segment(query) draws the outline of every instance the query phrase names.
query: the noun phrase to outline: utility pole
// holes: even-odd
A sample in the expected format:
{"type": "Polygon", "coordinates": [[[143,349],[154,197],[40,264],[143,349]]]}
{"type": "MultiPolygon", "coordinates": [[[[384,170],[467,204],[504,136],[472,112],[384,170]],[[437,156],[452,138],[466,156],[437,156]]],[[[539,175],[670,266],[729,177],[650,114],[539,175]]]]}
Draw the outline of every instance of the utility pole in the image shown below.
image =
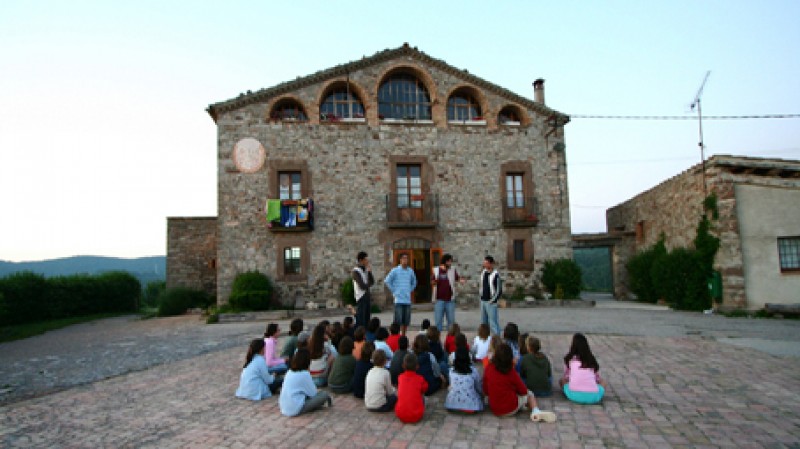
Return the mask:
{"type": "Polygon", "coordinates": [[[707,196],[706,173],[704,151],[704,145],[702,123],[702,117],[701,98],[703,90],[711,72],[707,71],[699,89],[690,107],[693,112],[696,107],[698,113],[699,133],[699,146],[701,154],[702,170],[702,177],[704,197],[707,196]]]}

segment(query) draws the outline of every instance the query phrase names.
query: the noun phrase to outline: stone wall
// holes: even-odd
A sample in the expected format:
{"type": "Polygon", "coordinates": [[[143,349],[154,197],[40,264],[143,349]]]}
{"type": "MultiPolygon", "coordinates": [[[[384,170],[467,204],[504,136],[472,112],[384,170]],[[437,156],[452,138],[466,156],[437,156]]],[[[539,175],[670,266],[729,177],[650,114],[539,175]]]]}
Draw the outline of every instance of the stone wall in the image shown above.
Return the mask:
{"type": "Polygon", "coordinates": [[[216,255],[217,247],[217,217],[169,217],[167,221],[167,271],[166,284],[167,288],[184,287],[205,291],[211,295],[216,295],[217,285],[216,255]]]}
{"type": "Polygon", "coordinates": [[[221,113],[217,116],[219,160],[218,185],[218,301],[227,302],[232,280],[238,272],[256,269],[276,280],[280,300],[287,304],[303,298],[322,302],[337,297],[339,284],[349,276],[358,250],[369,252],[379,285],[372,292],[379,302],[387,300],[381,281],[392,265],[392,245],[401,238],[421,238],[455,256],[460,272],[473,277],[461,294],[477,291],[477,280],[483,256],[493,254],[507,279],[507,289],[533,286],[544,259],[571,257],[569,204],[564,148],[563,129],[548,126],[547,118],[534,108],[518,104],[499,95],[470,86],[482,102],[486,124],[465,126],[447,123],[443,118],[448,94],[466,84],[455,75],[412,59],[375,64],[348,75],[367,108],[365,123],[321,123],[313,112],[329,82],[311,85],[286,94],[308,106],[309,123],[269,122],[266,118],[271,105],[280,98],[221,113]],[[433,228],[393,229],[387,226],[386,195],[392,193],[392,165],[408,159],[423,163],[428,192],[438,196],[438,224],[433,228]],[[283,164],[307,167],[311,188],[308,194],[315,200],[315,228],[312,232],[282,233],[268,229],[265,217],[265,202],[277,183],[273,170],[283,164]],[[377,117],[377,86],[384,75],[399,67],[414,71],[429,85],[434,103],[432,123],[388,124],[377,117]],[[539,226],[509,230],[502,226],[501,164],[512,160],[531,166],[533,194],[539,205],[539,226]],[[281,280],[277,262],[282,246],[305,244],[309,269],[301,279],[281,280]],[[231,155],[235,144],[245,138],[255,138],[265,149],[267,161],[262,168],[249,173],[238,170],[231,155]],[[509,235],[528,237],[533,247],[530,270],[507,270],[509,235]],[[524,119],[521,127],[502,126],[494,119],[501,108],[510,104],[521,109],[524,119]]]}

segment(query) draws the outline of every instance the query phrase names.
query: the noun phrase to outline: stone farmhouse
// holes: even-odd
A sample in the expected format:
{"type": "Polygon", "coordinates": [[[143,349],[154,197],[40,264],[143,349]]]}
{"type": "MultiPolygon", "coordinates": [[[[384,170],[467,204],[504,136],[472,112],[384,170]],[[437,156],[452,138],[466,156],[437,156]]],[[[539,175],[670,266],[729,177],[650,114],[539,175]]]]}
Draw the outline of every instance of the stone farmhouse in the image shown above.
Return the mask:
{"type": "Polygon", "coordinates": [[[372,294],[379,305],[391,300],[381,281],[402,254],[408,254],[420,281],[414,301],[430,302],[429,275],[443,253],[451,253],[461,274],[472,278],[460,290],[462,296],[474,296],[484,255],[493,255],[506,280],[506,292],[537,287],[544,260],[572,257],[564,130],[570,117],[545,106],[543,79],[533,82],[533,101],[406,45],[211,105],[207,109],[218,129],[218,217],[174,217],[168,219],[168,287],[189,286],[214,292],[220,305],[227,302],[235,275],[256,269],[275,281],[278,299],[285,304],[338,300],[340,284],[349,277],[358,251],[368,252],[377,281],[372,294]]]}
{"type": "Polygon", "coordinates": [[[630,256],[656,243],[661,233],[665,234],[667,248],[692,246],[698,222],[704,212],[703,201],[707,194],[714,193],[718,199],[719,220],[712,220],[713,232],[722,240],[715,262],[715,269],[721,274],[722,294],[721,309],[763,309],[766,303],[785,305],[800,303],[800,161],[717,155],[608,210],[606,214],[608,234],[582,237],[577,243],[613,245],[613,266],[616,298],[629,296],[625,264],[630,256]]]}

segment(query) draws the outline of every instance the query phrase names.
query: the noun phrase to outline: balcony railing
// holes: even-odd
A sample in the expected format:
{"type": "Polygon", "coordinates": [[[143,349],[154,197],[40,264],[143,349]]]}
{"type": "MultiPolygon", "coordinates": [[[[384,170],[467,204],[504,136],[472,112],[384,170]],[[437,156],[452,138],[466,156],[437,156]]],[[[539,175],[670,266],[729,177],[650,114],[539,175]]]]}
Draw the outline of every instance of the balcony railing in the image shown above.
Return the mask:
{"type": "Polygon", "coordinates": [[[406,195],[390,194],[386,196],[387,226],[391,228],[435,228],[438,222],[438,195],[432,194],[406,195]]]}
{"type": "Polygon", "coordinates": [[[510,198],[502,198],[502,225],[508,227],[532,227],[537,226],[540,220],[539,208],[535,197],[520,197],[510,198]]]}

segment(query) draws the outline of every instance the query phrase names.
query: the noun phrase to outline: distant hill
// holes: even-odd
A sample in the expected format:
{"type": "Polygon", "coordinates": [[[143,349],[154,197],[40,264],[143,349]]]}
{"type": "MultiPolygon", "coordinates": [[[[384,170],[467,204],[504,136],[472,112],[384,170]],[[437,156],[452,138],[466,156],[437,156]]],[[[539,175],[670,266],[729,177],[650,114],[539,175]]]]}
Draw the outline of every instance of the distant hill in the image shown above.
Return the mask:
{"type": "Polygon", "coordinates": [[[64,258],[27,262],[12,262],[0,260],[0,278],[17,272],[28,271],[41,274],[47,277],[81,274],[88,274],[92,275],[110,271],[126,271],[138,278],[144,288],[149,282],[158,281],[164,281],[166,277],[166,256],[154,256],[128,259],[98,256],[76,256],[64,258]]]}

